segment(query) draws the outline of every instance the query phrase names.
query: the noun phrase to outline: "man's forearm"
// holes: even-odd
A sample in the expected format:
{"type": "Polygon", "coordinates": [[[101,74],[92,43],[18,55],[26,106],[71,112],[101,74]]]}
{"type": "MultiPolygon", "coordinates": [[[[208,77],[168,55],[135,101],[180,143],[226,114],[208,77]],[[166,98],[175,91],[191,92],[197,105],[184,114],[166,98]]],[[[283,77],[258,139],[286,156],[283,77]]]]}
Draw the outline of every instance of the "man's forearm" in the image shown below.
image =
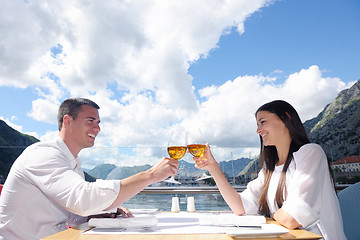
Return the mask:
{"type": "Polygon", "coordinates": [[[153,183],[153,180],[150,173],[147,171],[143,172],[142,172],[121,180],[120,190],[118,195],[116,199],[111,206],[104,210],[108,210],[116,207],[120,205],[138,193],[149,185],[153,183]]]}

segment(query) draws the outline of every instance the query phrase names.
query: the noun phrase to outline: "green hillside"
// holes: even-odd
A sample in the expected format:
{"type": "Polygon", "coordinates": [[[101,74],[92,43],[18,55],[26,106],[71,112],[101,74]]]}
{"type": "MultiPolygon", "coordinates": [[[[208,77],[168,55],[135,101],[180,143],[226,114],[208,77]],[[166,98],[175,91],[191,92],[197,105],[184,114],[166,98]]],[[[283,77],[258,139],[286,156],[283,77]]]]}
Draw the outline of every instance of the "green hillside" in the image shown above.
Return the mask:
{"type": "Polygon", "coordinates": [[[8,126],[4,121],[0,120],[0,176],[3,180],[6,178],[11,167],[16,158],[21,154],[26,147],[34,143],[40,141],[34,137],[29,135],[23,134],[8,126]]]}

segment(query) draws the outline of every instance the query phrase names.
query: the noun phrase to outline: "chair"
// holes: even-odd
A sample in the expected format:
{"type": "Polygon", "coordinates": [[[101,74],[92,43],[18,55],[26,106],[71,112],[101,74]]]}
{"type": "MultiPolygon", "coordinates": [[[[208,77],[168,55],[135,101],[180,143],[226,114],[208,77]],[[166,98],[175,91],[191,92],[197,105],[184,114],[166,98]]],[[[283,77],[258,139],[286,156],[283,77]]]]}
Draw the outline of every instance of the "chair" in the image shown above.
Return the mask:
{"type": "Polygon", "coordinates": [[[360,206],[359,202],[360,198],[360,182],[352,185],[346,188],[338,193],[339,200],[343,221],[344,231],[346,236],[348,240],[360,240],[360,218],[359,220],[360,212],[360,206]]]}

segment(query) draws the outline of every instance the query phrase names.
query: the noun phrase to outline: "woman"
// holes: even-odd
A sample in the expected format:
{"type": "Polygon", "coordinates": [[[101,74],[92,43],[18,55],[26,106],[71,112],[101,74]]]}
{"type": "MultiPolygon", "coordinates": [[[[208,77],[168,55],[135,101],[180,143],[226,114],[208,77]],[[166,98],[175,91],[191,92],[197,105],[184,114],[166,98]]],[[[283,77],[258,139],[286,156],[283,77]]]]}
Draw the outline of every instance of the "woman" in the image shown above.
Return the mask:
{"type": "Polygon", "coordinates": [[[301,227],[307,230],[323,236],[325,240],[334,239],[346,239],[344,234],[340,209],[334,186],[330,167],[324,152],[319,145],[310,143],[303,125],[295,109],[288,102],[277,100],[263,105],[256,112],[257,132],[260,136],[261,149],[259,160],[262,168],[257,177],[247,185],[247,189],[239,194],[227,181],[212,154],[208,145],[203,159],[194,158],[197,167],[207,169],[213,177],[223,197],[234,213],[238,215],[260,213],[268,217],[272,217],[279,223],[290,229],[301,227]]]}

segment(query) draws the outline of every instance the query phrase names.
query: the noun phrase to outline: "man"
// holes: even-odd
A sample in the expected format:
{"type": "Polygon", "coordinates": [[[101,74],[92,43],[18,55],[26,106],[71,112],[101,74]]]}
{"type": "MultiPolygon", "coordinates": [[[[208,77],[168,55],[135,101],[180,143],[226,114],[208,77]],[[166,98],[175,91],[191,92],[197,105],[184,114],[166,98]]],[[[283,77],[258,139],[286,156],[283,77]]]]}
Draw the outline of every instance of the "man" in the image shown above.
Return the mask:
{"type": "Polygon", "coordinates": [[[61,105],[58,113],[59,135],[53,142],[39,142],[28,147],[13,164],[6,181],[0,199],[0,239],[14,240],[19,239],[39,239],[66,229],[66,225],[73,226],[85,222],[87,216],[111,212],[117,212],[117,207],[150,184],[160,181],[177,172],[178,163],[174,159],[164,158],[148,170],[121,180],[103,180],[91,183],[84,180],[84,175],[78,155],[82,149],[93,146],[96,137],[100,130],[99,124],[100,120],[98,111],[99,106],[90,100],[82,98],[66,99],[61,105]]]}

